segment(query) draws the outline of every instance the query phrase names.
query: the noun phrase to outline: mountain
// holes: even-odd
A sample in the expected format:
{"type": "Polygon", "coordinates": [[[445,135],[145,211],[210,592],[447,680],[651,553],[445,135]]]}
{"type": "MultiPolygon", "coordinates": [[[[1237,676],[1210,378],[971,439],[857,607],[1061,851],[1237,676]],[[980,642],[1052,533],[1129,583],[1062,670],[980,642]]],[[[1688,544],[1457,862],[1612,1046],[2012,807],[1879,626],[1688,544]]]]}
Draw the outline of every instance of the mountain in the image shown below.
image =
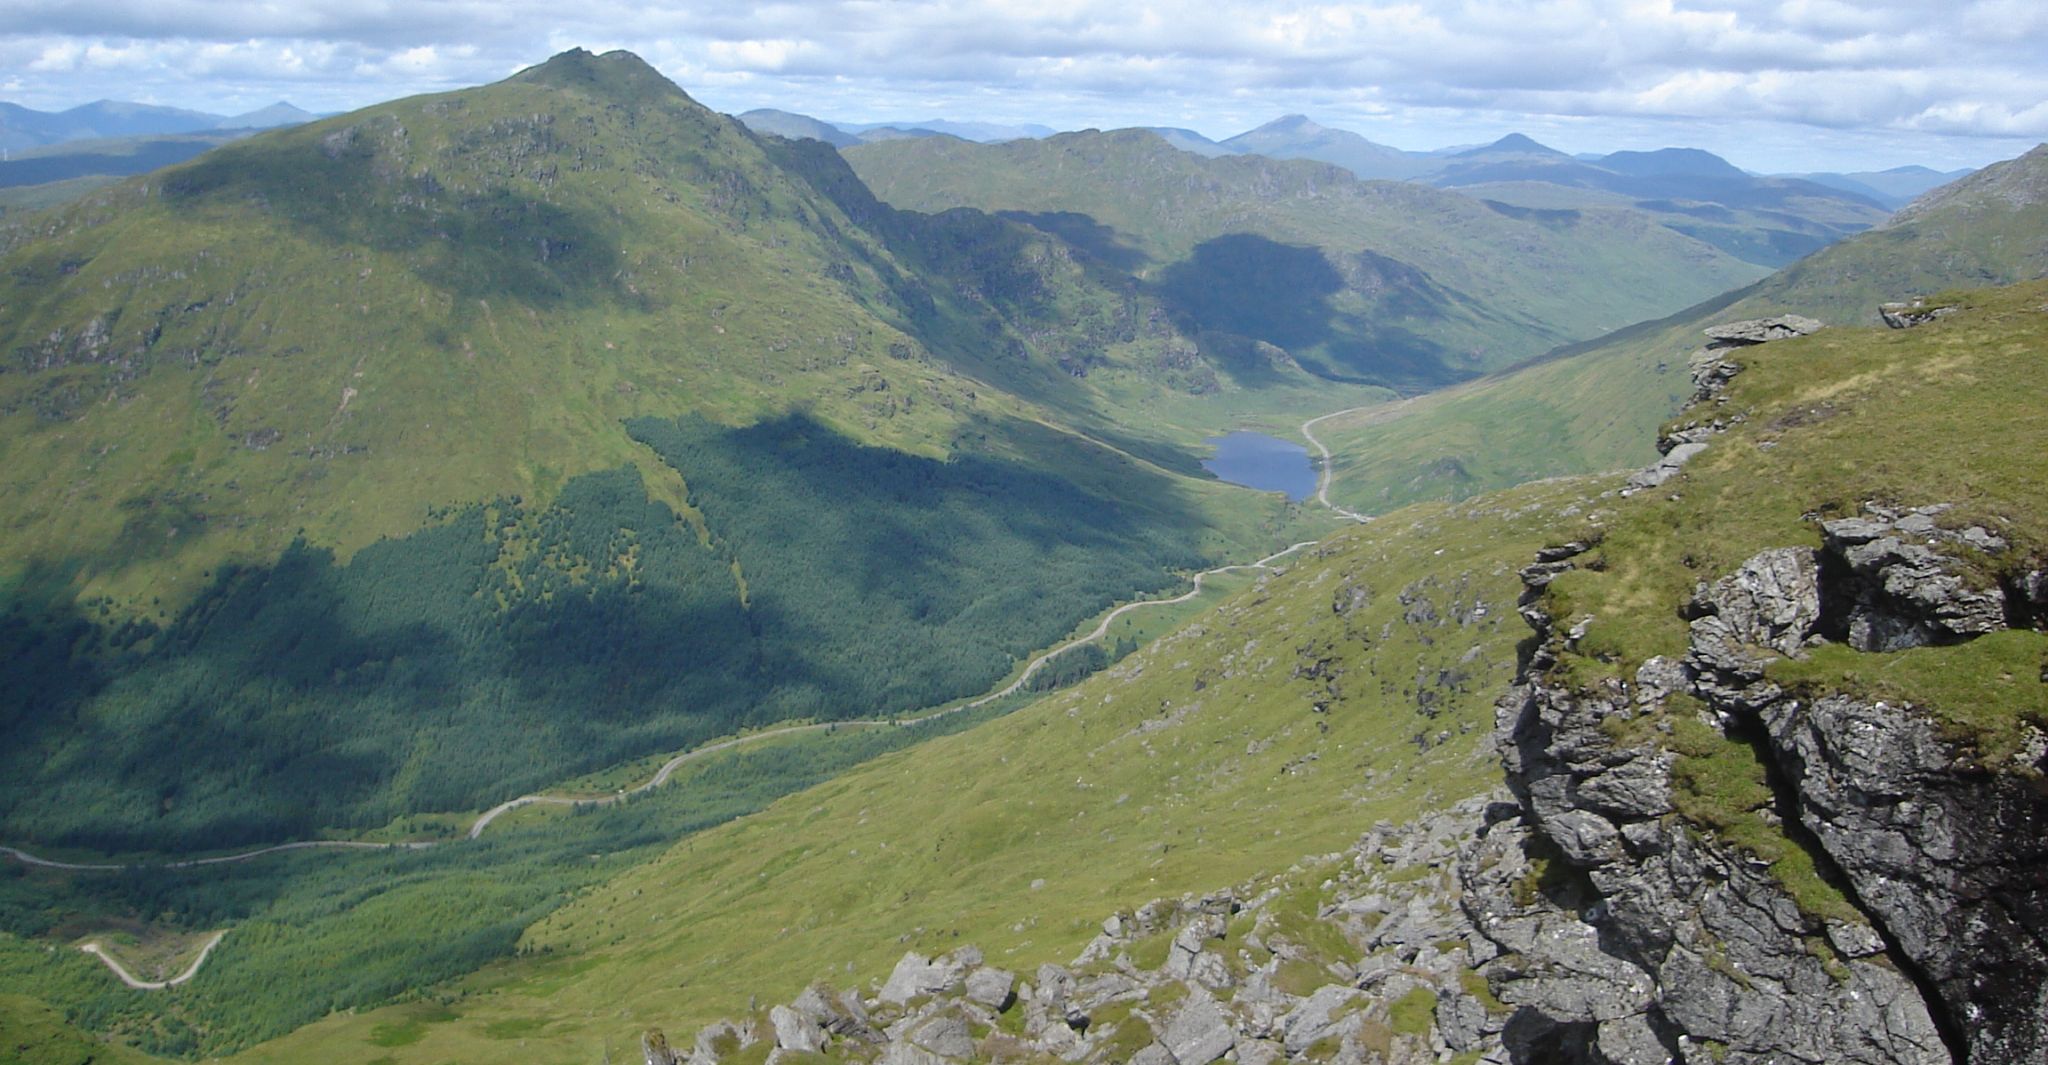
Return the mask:
{"type": "Polygon", "coordinates": [[[1681,148],[1666,148],[1653,151],[1620,151],[1593,160],[1598,166],[1616,173],[1639,177],[1671,175],[1739,182],[1751,176],[1713,153],[1697,149],[1681,148]]]}
{"type": "Polygon", "coordinates": [[[1219,143],[1225,150],[1243,154],[1256,154],[1276,159],[1311,159],[1341,166],[1366,179],[1405,179],[1427,171],[1427,164],[1406,152],[1373,142],[1355,133],[1321,126],[1301,114],[1285,116],[1219,143]]]}
{"type": "MultiPolygon", "coordinates": [[[[980,691],[1084,617],[1223,554],[1268,549],[1286,521],[1281,502],[1209,480],[1191,443],[1225,416],[1186,413],[1235,388],[1233,366],[1207,361],[1151,298],[1098,276],[1053,236],[969,211],[922,217],[880,205],[826,145],[756,136],[702,107],[632,55],[569,52],[493,86],[396,102],[242,140],[1,233],[0,489],[11,502],[0,570],[5,777],[25,785],[0,793],[0,838],[116,849],[187,849],[373,828],[401,816],[478,807],[580,772],[774,720],[882,715],[980,691]],[[174,761],[153,757],[154,735],[223,736],[174,761]],[[1177,426],[1130,413],[1148,397],[1178,398],[1177,426]]],[[[1296,368],[1261,365],[1256,381],[1328,396],[1296,368]]]]}
{"type": "Polygon", "coordinates": [[[1700,243],[1623,213],[1597,210],[1549,212],[1500,207],[1413,183],[1364,182],[1335,165],[1243,155],[1204,159],[1178,150],[1147,130],[1063,134],[1042,140],[984,146],[938,139],[857,146],[844,151],[848,161],[881,198],[899,207],[932,212],[964,207],[1002,213],[1059,234],[1101,268],[1130,278],[1161,297],[1182,328],[1220,358],[1271,359],[1273,349],[1324,376],[1412,388],[1439,384],[1534,356],[1561,341],[1592,335],[1753,279],[1759,272],[1700,243]]]}
{"type": "Polygon", "coordinates": [[[1709,243],[1744,260],[1768,267],[1780,267],[1846,236],[1879,223],[1888,209],[1877,197],[1796,178],[1753,177],[1712,154],[1698,149],[1670,148],[1649,152],[1616,152],[1590,161],[1563,154],[1517,134],[1494,143],[1447,157],[1418,179],[1487,199],[1538,209],[1580,208],[1595,205],[1632,208],[1675,231],[1709,243]]]}
{"type": "Polygon", "coordinates": [[[0,187],[30,186],[94,177],[119,177],[144,173],[187,160],[247,134],[248,130],[237,128],[217,132],[153,135],[105,139],[69,140],[57,144],[10,153],[8,158],[0,161],[0,187]]]}
{"type": "Polygon", "coordinates": [[[300,124],[316,120],[319,116],[297,107],[286,101],[279,101],[263,108],[221,119],[217,124],[221,129],[266,129],[300,124]]]}
{"type": "Polygon", "coordinates": [[[43,112],[0,102],[0,148],[11,151],[82,139],[101,139],[188,133],[219,128],[226,117],[177,108],[104,100],[58,112],[43,112]]]}
{"type": "MultiPolygon", "coordinates": [[[[2042,1034],[2039,939],[2003,923],[2002,906],[2039,904],[2038,667],[2048,642],[2026,575],[2047,562],[2048,481],[2002,456],[2038,417],[2046,290],[2038,285],[1962,297],[1957,314],[1910,332],[1847,328],[1741,349],[1741,366],[1697,414],[1743,410],[1658,491],[1623,493],[1621,475],[1553,481],[1453,504],[1419,505],[1332,538],[1108,671],[986,725],[873,760],[745,819],[687,837],[524,928],[519,955],[418,998],[332,1013],[237,1060],[560,1060],[611,1044],[706,1050],[727,1059],[823,1046],[840,1059],[974,1058],[1056,1054],[1103,1061],[1216,1054],[1305,1062],[1343,1053],[1397,1060],[1473,1059],[1593,1060],[1573,1048],[1637,1046],[1645,1060],[1705,1045],[1719,1061],[1840,1060],[1993,1062],[2036,1059],[2042,1034]],[[1902,824],[1897,801],[1849,802],[1854,795],[1919,796],[1902,824]],[[1754,1025],[1732,1002],[1790,1022],[1754,1025]],[[1982,980],[1986,960],[2014,979],[1982,980]]],[[[195,1020],[220,1026],[233,1007],[194,984],[195,1020]]],[[[257,937],[232,977],[247,981],[256,953],[282,954],[281,935],[257,937]]],[[[312,992],[330,977],[307,967],[281,979],[312,992]]],[[[554,821],[600,834],[605,812],[554,821]]],[[[16,951],[17,964],[55,975],[56,962],[16,951]]]]}
{"type": "Polygon", "coordinates": [[[840,124],[839,128],[866,138],[868,134],[887,130],[906,131],[926,131],[976,142],[991,143],[1021,139],[1033,139],[1053,135],[1055,130],[1039,124],[1007,124],[973,121],[956,121],[940,119],[911,121],[898,120],[853,124],[840,124]]]}
{"type": "Polygon", "coordinates": [[[1660,421],[1693,389],[1687,374],[1688,355],[1700,345],[1700,330],[1715,322],[1793,312],[1838,325],[1876,325],[1878,304],[1961,285],[2005,284],[2048,275],[2048,151],[2040,147],[1930,193],[1880,228],[1832,245],[1750,287],[1661,320],[1639,324],[1595,342],[1565,347],[1537,365],[1351,419],[1339,419],[1322,431],[1341,456],[1336,465],[1340,501],[1355,508],[1378,510],[1415,499],[1456,498],[1530,478],[1599,469],[1648,459],[1647,445],[1660,421]]]}
{"type": "Polygon", "coordinates": [[[1969,168],[1943,172],[1922,166],[1903,166],[1881,171],[1842,173],[1828,172],[1784,175],[1866,196],[1893,209],[1903,206],[1914,198],[1937,187],[1959,180],[1972,172],[1969,168]]]}
{"type": "Polygon", "coordinates": [[[793,139],[808,138],[819,140],[835,147],[844,147],[861,142],[859,138],[823,121],[808,116],[771,109],[756,109],[734,116],[751,130],[793,139]]]}
{"type": "Polygon", "coordinates": [[[1510,133],[1489,144],[1457,152],[1454,157],[1459,159],[1496,161],[1506,159],[1520,159],[1571,160],[1567,154],[1542,144],[1523,134],[1510,133]]]}
{"type": "Polygon", "coordinates": [[[1143,127],[1149,132],[1156,134],[1175,148],[1208,158],[1232,153],[1232,150],[1192,130],[1172,127],[1143,127]]]}
{"type": "MultiPolygon", "coordinates": [[[[1226,402],[1254,411],[1299,374],[1284,357],[1207,361],[1158,254],[1202,246],[1209,215],[1300,199],[1303,218],[1357,224],[1342,197],[1386,196],[1448,251],[1540,248],[1538,226],[1594,225],[1253,156],[1203,161],[1138,132],[1057,138],[1052,159],[951,141],[921,160],[939,183],[960,151],[1034,163],[984,172],[996,194],[1118,159],[1102,220],[1037,211],[1030,226],[956,207],[931,216],[887,207],[826,144],[750,135],[625,54],[568,53],[505,81],[256,136],[0,233],[0,472],[10,504],[0,646],[5,874],[0,876],[0,1014],[12,1058],[203,1058],[269,1063],[641,1060],[1508,1061],[2033,1061],[2048,1047],[2042,914],[2048,474],[2027,459],[2048,395],[2048,284],[1928,294],[1911,329],[1728,320],[1864,302],[2036,261],[2048,147],[1931,195],[1892,223],[1741,291],[1433,400],[1379,409],[1383,427],[1490,394],[1476,431],[1604,431],[1654,411],[1659,370],[1700,347],[1694,406],[1642,433],[1650,469],[1553,479],[1381,513],[1139,610],[1102,610],[1222,555],[1324,531],[1270,501],[1195,478],[1177,439],[1226,402]],[[968,704],[936,696],[998,691],[1020,654],[1100,633],[1073,686],[968,704]],[[339,845],[195,856],[189,848],[286,833],[339,845]],[[479,835],[477,806],[544,787],[479,835]],[[192,972],[176,989],[123,989],[112,962],[155,980],[192,972]]],[[[1336,417],[1319,422],[1346,462],[1374,456],[1336,417]]]]}

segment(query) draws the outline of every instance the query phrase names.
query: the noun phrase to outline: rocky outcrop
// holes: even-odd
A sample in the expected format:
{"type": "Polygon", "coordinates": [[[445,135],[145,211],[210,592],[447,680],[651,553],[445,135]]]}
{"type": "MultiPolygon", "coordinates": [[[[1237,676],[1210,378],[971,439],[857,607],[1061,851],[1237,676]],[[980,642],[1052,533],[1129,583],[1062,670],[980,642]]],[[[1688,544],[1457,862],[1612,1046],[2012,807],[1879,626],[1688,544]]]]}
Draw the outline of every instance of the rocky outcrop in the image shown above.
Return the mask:
{"type": "MultiPolygon", "coordinates": [[[[1433,1063],[1458,1055],[1502,1065],[1510,1060],[1504,1037],[1511,1015],[1475,971],[1499,952],[1457,903],[1462,848],[1494,814],[1514,809],[1507,802],[1471,800],[1403,827],[1381,823],[1346,851],[1309,860],[1281,876],[1206,895],[1160,900],[1106,918],[1099,933],[1070,965],[1042,964],[1026,978],[992,966],[971,946],[936,958],[907,953],[869,997],[817,988],[745,1022],[721,1022],[697,1036],[694,1052],[658,1064],[704,1065],[736,1056],[771,1037],[770,1063],[822,1051],[836,1060],[911,1065],[1007,1060],[1203,1065],[1226,1059],[1247,1065],[1297,1061],[1433,1063]]],[[[667,1049],[655,1032],[646,1046],[667,1049]]]]}
{"type": "Polygon", "coordinates": [[[1519,686],[1500,704],[1505,766],[1523,816],[1491,825],[1467,857],[1467,909],[1506,956],[1488,968],[1502,999],[1523,1009],[1504,1037],[1517,1059],[1610,1062],[1689,1060],[1699,1048],[1722,1061],[2007,1062],[2048,1058],[2048,797],[2041,787],[2048,736],[2025,745],[2009,765],[1989,765],[1915,709],[1848,693],[1790,693],[1768,678],[1766,664],[1833,639],[1870,652],[1961,641],[2008,624],[2010,597],[2031,596],[2030,573],[2003,586],[1975,577],[2009,547],[1983,526],[1944,526],[1945,507],[1868,507],[1862,516],[1822,522],[1822,547],[1768,549],[1694,593],[1687,654],[1642,662],[1631,677],[1583,688],[1550,677],[1573,638],[1544,613],[1539,590],[1572,562],[1554,551],[1530,568],[1524,612],[1539,634],[1519,686]],[[1757,753],[1780,798],[1759,816],[1778,822],[1840,892],[1840,909],[1800,904],[1773,870],[1710,829],[1675,816],[1671,717],[1686,714],[1757,753]]]}
{"type": "Polygon", "coordinates": [[[1959,307],[1945,305],[1928,307],[1924,299],[1916,299],[1911,301],[1883,303],[1879,307],[1879,316],[1886,326],[1893,329],[1906,329],[1916,327],[1957,312],[1959,307]]]}
{"type": "MultiPolygon", "coordinates": [[[[1824,327],[1821,322],[1795,314],[1726,323],[1706,328],[1709,344],[1692,355],[1688,369],[1695,388],[1689,408],[1718,402],[1729,382],[1743,369],[1742,364],[1731,356],[1732,351],[1772,341],[1808,335],[1824,327]]],[[[1705,450],[1710,439],[1741,419],[1735,418],[1711,417],[1694,420],[1661,434],[1656,442],[1661,459],[1630,476],[1622,491],[1624,496],[1660,485],[1673,478],[1686,463],[1705,450]]]]}

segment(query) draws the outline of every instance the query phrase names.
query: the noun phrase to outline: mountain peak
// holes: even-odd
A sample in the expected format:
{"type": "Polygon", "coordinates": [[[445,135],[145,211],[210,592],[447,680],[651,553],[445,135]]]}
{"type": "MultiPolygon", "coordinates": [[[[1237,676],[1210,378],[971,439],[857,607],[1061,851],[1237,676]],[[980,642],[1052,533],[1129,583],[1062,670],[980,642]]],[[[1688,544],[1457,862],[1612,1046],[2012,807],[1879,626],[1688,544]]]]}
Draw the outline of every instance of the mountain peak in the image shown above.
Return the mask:
{"type": "Polygon", "coordinates": [[[1282,133],[1304,135],[1322,134],[1326,129],[1305,115],[1296,113],[1281,116],[1258,127],[1251,132],[1282,133]]]}
{"type": "Polygon", "coordinates": [[[624,101],[649,99],[671,94],[687,98],[687,94],[639,56],[629,51],[615,50],[600,55],[579,47],[557,54],[544,62],[515,74],[511,80],[596,93],[624,101]]]}
{"type": "Polygon", "coordinates": [[[1551,156],[1566,157],[1564,153],[1544,145],[1521,133],[1511,133],[1492,143],[1462,154],[1471,155],[1505,152],[1536,154],[1551,156]]]}

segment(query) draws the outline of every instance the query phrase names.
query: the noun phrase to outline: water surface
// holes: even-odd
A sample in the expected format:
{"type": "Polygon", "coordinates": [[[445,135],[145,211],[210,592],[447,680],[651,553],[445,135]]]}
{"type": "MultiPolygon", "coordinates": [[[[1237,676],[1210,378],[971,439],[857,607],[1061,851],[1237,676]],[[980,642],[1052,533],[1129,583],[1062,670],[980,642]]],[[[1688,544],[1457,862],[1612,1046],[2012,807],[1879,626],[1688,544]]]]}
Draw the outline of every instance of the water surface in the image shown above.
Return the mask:
{"type": "Polygon", "coordinates": [[[1223,436],[1209,438],[1206,442],[1216,447],[1216,455],[1201,464],[1223,481],[1263,490],[1284,492],[1290,501],[1301,501],[1314,493],[1317,485],[1317,473],[1303,445],[1258,432],[1235,431],[1223,436]]]}

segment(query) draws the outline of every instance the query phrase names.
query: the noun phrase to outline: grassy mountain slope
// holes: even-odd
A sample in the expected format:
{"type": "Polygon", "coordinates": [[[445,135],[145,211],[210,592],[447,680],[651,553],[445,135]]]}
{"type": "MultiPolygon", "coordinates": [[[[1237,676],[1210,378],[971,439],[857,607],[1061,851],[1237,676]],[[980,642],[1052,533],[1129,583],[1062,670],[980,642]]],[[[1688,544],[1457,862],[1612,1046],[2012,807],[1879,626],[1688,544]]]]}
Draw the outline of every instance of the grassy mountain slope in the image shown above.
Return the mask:
{"type": "MultiPolygon", "coordinates": [[[[2012,544],[1997,564],[2008,579],[2048,558],[2048,485],[2033,465],[2007,461],[2014,444],[2040,437],[2039,361],[2048,355],[2048,286],[1967,293],[1961,315],[1905,334],[1851,328],[1752,351],[1723,408],[1748,415],[1664,492],[1588,505],[1603,479],[1529,486],[1457,505],[1416,507],[1352,533],[1119,667],[1062,696],[972,731],[887,758],[746,820],[695,838],[553,915],[525,937],[532,956],[478,977],[460,1002],[333,1018],[245,1055],[244,1061],[290,1062],[361,1053],[383,1033],[407,1031],[394,1062],[463,1059],[490,1051],[508,1061],[556,1060],[626,1039],[650,1023],[680,1033],[750,997],[781,1002],[815,977],[843,985],[880,977],[905,948],[929,953],[972,941],[1011,970],[1072,955],[1104,914],[1145,899],[1213,888],[1335,846],[1383,816],[1399,818],[1499,779],[1481,739],[1520,627],[1506,609],[1533,545],[1592,535],[1595,551],[1548,588],[1546,608],[1579,628],[1556,675],[1594,688],[1652,655],[1681,653],[1687,637],[1680,609],[1700,578],[1728,572],[1757,549],[1817,542],[1812,514],[1854,513],[1866,500],[1954,502],[1957,521],[1987,521],[2012,544]]],[[[1870,655],[1833,648],[1778,674],[1789,682],[1904,701],[1929,713],[1992,765],[2010,756],[2024,723],[2048,724],[2037,676],[2048,640],[2024,629],[1958,645],[1870,655]]],[[[1799,903],[1825,913],[1832,889],[1797,844],[1756,813],[1774,802],[1751,747],[1681,718],[1671,721],[1678,817],[1771,865],[1799,903]]],[[[1655,722],[1615,723],[1638,743],[1655,722]]]]}
{"type": "Polygon", "coordinates": [[[1271,543],[1284,507],[1203,478],[1182,438],[1120,424],[1100,381],[1179,395],[1218,376],[1126,286],[1102,283],[1054,237],[969,212],[909,217],[874,202],[835,154],[760,139],[697,104],[634,57],[573,52],[487,88],[408,100],[245,141],[0,231],[0,489],[11,502],[0,550],[8,778],[0,836],[111,847],[200,846],[381,824],[400,813],[473,807],[570,775],[775,717],[891,714],[979,690],[1084,616],[1218,556],[1271,543]],[[152,736],[210,737],[191,760],[162,760],[152,736]]]}
{"type": "Polygon", "coordinates": [[[1648,462],[1656,426],[1692,388],[1687,376],[1688,355],[1705,341],[1698,331],[1714,323],[1788,312],[1810,315],[1832,325],[1874,324],[1878,303],[1960,286],[2005,283],[2048,275],[2048,149],[2039,148],[1932,193],[1884,228],[1844,240],[1758,283],[1659,321],[1641,324],[1516,371],[1389,408],[1325,422],[1318,432],[1338,457],[1335,499],[1357,508],[1382,509],[1415,499],[1454,498],[1531,478],[1648,462]]]}
{"type": "Polygon", "coordinates": [[[591,892],[528,932],[524,956],[462,983],[467,996],[435,1011],[407,1005],[327,1020],[240,1058],[281,1062],[390,1054],[395,1062],[456,1060],[557,1061],[621,1045],[649,1023],[676,1031],[797,989],[814,977],[880,976],[903,951],[977,942],[1006,968],[1071,958],[1106,913],[1160,896],[1215,888],[1352,840],[1364,826],[1475,793],[1498,776],[1483,742],[1492,724],[1491,698],[1512,672],[1513,646],[1526,632],[1513,610],[1517,565],[1562,521],[1578,520],[1579,486],[1548,485],[1466,505],[1425,507],[1347,534],[1087,683],[964,733],[883,758],[741,822],[683,841],[661,859],[591,892]]]}
{"type": "Polygon", "coordinates": [[[964,205],[1005,213],[1065,236],[1105,268],[1140,278],[1206,346],[1264,341],[1325,374],[1407,385],[1440,384],[1678,307],[1758,276],[1758,270],[1633,215],[1596,211],[1554,215],[1499,209],[1420,185],[1360,181],[1337,166],[1246,156],[1204,159],[1176,150],[1147,130],[1125,130],[988,146],[937,140],[851,147],[845,155],[878,196],[900,207],[929,211],[964,205]]]}

